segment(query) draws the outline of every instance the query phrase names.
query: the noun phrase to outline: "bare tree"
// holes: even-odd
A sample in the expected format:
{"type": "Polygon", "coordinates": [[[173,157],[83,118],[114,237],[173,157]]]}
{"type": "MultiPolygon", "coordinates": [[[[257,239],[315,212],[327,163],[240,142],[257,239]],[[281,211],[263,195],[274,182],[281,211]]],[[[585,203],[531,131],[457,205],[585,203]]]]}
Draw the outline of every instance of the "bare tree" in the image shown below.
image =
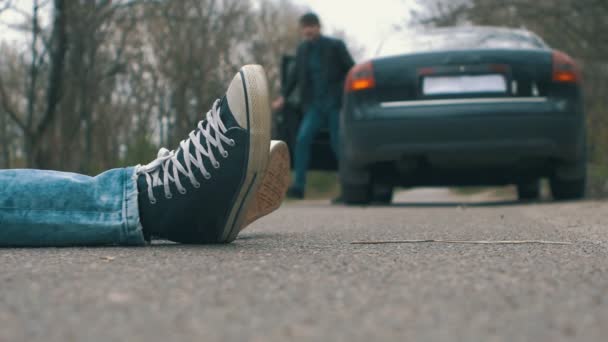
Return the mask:
{"type": "Polygon", "coordinates": [[[6,113],[2,110],[0,110],[0,169],[10,168],[10,161],[9,142],[10,140],[8,136],[8,122],[6,113]]]}
{"type": "Polygon", "coordinates": [[[467,15],[471,7],[471,2],[466,0],[454,0],[450,1],[444,0],[416,0],[416,4],[412,10],[410,22],[406,23],[406,26],[414,25],[419,26],[428,26],[432,27],[451,26],[461,24],[467,21],[467,15]]]}
{"type": "Polygon", "coordinates": [[[126,71],[127,45],[134,42],[130,40],[136,24],[136,12],[122,4],[114,4],[108,0],[94,2],[88,1],[74,3],[70,9],[72,15],[68,25],[71,39],[68,57],[67,77],[70,85],[66,90],[70,95],[71,100],[65,102],[66,113],[63,117],[62,129],[58,132],[68,139],[62,139],[63,150],[80,151],[81,155],[75,159],[65,155],[62,165],[72,165],[84,173],[90,173],[94,170],[93,159],[101,157],[104,153],[103,144],[94,143],[97,137],[107,136],[107,131],[98,133],[97,125],[109,119],[112,113],[96,111],[100,101],[107,98],[115,86],[115,76],[126,71]],[[102,151],[95,151],[96,147],[102,151]]]}
{"type": "Polygon", "coordinates": [[[243,63],[260,63],[267,68],[273,93],[278,93],[280,57],[285,53],[293,51],[298,41],[297,22],[301,9],[289,0],[262,0],[253,5],[250,1],[232,0],[171,0],[163,1],[141,0],[33,0],[31,9],[24,9],[20,2],[0,0],[0,9],[12,10],[24,17],[23,23],[10,27],[27,35],[27,47],[0,44],[0,167],[7,167],[11,155],[17,158],[13,165],[94,173],[100,170],[120,165],[140,163],[152,157],[159,145],[175,146],[180,138],[187,134],[204,115],[214,100],[223,95],[227,83],[243,63]]]}
{"type": "Polygon", "coordinates": [[[0,168],[5,167],[7,168],[11,166],[11,147],[15,138],[13,133],[16,128],[11,118],[5,109],[4,102],[8,102],[12,103],[17,101],[23,94],[19,91],[26,88],[26,80],[21,76],[26,73],[26,66],[21,62],[18,51],[14,48],[3,42],[0,46],[0,52],[2,56],[2,63],[0,66],[0,80],[4,80],[0,85],[0,119],[1,123],[0,128],[1,139],[0,143],[2,158],[2,162],[0,168]],[[7,93],[3,88],[12,89],[17,91],[7,93]]]}
{"type": "Polygon", "coordinates": [[[281,59],[284,54],[293,54],[299,41],[298,23],[298,19],[303,11],[302,8],[286,0],[278,0],[276,1],[266,1],[260,3],[251,25],[248,48],[250,52],[247,62],[252,63],[257,63],[265,65],[271,88],[271,92],[275,95],[279,95],[280,79],[280,73],[281,59]]]}
{"type": "Polygon", "coordinates": [[[12,0],[0,0],[0,13],[4,12],[6,10],[11,8],[12,4],[12,0]]]}
{"type": "Polygon", "coordinates": [[[213,100],[221,95],[229,76],[238,69],[244,51],[239,49],[240,43],[247,34],[246,30],[250,11],[250,3],[236,0],[187,0],[162,3],[152,8],[153,14],[148,22],[149,41],[155,55],[157,72],[161,74],[162,79],[171,90],[170,104],[172,108],[171,115],[175,123],[171,137],[180,137],[187,134],[210,106],[213,100]]]}
{"type": "Polygon", "coordinates": [[[41,29],[39,25],[39,0],[34,0],[33,5],[30,30],[31,34],[30,62],[28,74],[28,82],[26,86],[26,97],[27,107],[24,111],[20,110],[18,104],[14,103],[7,92],[3,79],[0,77],[0,102],[4,111],[22,131],[24,139],[24,145],[28,166],[43,166],[42,155],[40,150],[42,138],[55,117],[56,109],[61,96],[62,78],[67,41],[65,29],[65,8],[63,0],[53,0],[53,27],[50,40],[41,51],[39,45],[41,29]],[[45,58],[49,58],[48,77],[44,99],[44,109],[38,110],[38,93],[40,89],[39,81],[45,58]]]}

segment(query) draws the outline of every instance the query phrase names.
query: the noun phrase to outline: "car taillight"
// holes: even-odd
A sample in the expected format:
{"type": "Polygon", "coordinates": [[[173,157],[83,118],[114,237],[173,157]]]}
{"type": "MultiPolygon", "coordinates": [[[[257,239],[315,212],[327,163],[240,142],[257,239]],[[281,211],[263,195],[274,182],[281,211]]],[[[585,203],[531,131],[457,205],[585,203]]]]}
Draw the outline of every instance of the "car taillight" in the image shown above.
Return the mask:
{"type": "Polygon", "coordinates": [[[375,86],[375,80],[373,72],[373,66],[371,62],[365,62],[367,63],[358,64],[353,67],[348,73],[345,85],[345,91],[350,92],[359,91],[374,88],[375,86]]]}
{"type": "Polygon", "coordinates": [[[581,80],[581,74],[579,68],[572,58],[566,54],[560,51],[553,51],[553,81],[559,83],[579,83],[581,80]]]}

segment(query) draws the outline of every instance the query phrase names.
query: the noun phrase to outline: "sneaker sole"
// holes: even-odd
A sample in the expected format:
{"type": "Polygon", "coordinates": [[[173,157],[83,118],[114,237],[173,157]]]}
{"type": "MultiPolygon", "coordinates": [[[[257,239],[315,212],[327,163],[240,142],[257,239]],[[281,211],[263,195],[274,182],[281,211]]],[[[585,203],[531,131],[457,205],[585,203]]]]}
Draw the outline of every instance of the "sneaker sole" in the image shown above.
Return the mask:
{"type": "Polygon", "coordinates": [[[253,222],[273,212],[279,208],[283,202],[285,198],[287,190],[290,184],[290,155],[288,147],[284,141],[271,141],[268,166],[262,179],[261,184],[258,190],[255,194],[254,199],[247,211],[245,220],[243,224],[240,228],[240,232],[253,222]]]}
{"type": "Polygon", "coordinates": [[[225,226],[217,241],[223,243],[232,242],[236,237],[244,225],[248,211],[262,182],[262,178],[267,166],[269,158],[271,114],[267,79],[263,67],[256,65],[248,65],[241,68],[240,73],[245,94],[247,118],[249,135],[249,153],[245,177],[233,206],[230,211],[225,226]]]}

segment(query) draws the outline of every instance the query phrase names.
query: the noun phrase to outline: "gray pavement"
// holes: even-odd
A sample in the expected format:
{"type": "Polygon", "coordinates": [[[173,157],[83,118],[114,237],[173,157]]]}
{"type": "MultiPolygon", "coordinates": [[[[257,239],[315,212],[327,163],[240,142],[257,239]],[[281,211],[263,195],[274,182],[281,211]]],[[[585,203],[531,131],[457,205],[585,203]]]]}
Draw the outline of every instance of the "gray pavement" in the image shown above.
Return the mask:
{"type": "Polygon", "coordinates": [[[421,190],[400,194],[398,204],[389,207],[363,208],[331,207],[321,202],[290,203],[274,214],[255,223],[232,245],[204,247],[163,244],[142,248],[0,249],[0,341],[275,341],[298,340],[340,341],[562,341],[608,341],[608,202],[541,203],[523,205],[483,194],[470,197],[455,196],[446,190],[421,190]],[[351,241],[394,239],[517,240],[535,239],[573,242],[572,245],[475,245],[428,243],[377,245],[351,245],[351,241]]]}

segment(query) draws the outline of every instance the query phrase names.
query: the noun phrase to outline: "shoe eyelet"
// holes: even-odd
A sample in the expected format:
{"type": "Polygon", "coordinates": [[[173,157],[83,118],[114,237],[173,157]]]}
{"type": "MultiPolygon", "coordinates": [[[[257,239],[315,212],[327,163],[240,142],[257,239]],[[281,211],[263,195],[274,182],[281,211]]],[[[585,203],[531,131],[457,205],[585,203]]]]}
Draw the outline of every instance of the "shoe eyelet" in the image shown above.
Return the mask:
{"type": "Polygon", "coordinates": [[[158,202],[154,199],[155,200],[151,200],[149,201],[151,205],[152,204],[153,205],[157,203],[158,202]]]}
{"type": "Polygon", "coordinates": [[[185,189],[180,189],[179,192],[183,195],[185,195],[187,192],[187,190],[185,189]]]}
{"type": "Polygon", "coordinates": [[[229,155],[230,154],[226,151],[225,150],[222,154],[223,158],[227,158],[229,155]]]}
{"type": "Polygon", "coordinates": [[[213,166],[216,170],[217,169],[220,167],[220,163],[219,162],[215,162],[214,164],[213,162],[213,166]]]}
{"type": "Polygon", "coordinates": [[[229,147],[230,146],[234,147],[236,144],[235,140],[234,139],[230,139],[229,143],[229,147]]]}
{"type": "Polygon", "coordinates": [[[209,173],[207,173],[203,175],[206,180],[207,178],[207,180],[211,178],[211,174],[209,173]]]}
{"type": "Polygon", "coordinates": [[[199,188],[201,187],[201,184],[197,182],[198,183],[194,183],[193,186],[193,187],[198,189],[199,188]]]}
{"type": "Polygon", "coordinates": [[[167,199],[172,199],[173,198],[172,194],[166,194],[165,197],[167,199]]]}

